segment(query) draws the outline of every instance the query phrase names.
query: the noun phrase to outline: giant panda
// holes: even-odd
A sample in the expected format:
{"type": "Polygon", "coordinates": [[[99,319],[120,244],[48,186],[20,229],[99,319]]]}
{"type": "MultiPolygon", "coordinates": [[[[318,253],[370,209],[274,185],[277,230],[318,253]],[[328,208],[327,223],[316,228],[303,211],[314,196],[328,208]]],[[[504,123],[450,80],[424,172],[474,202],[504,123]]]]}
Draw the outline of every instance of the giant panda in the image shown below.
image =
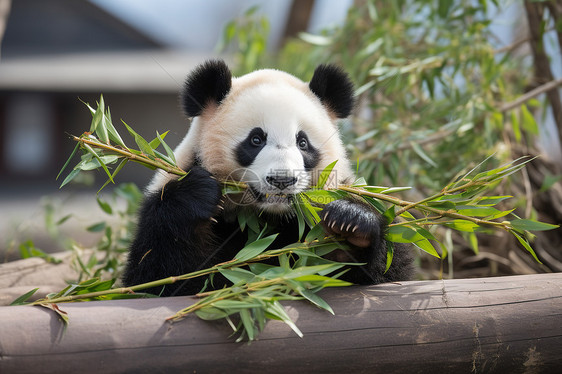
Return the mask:
{"type": "MultiPolygon", "coordinates": [[[[242,231],[236,217],[237,209],[250,209],[279,233],[272,246],[280,247],[299,241],[298,221],[291,209],[291,196],[317,184],[319,172],[334,161],[338,160],[329,179],[330,187],[352,183],[355,177],[338,132],[337,121],[348,116],[354,107],[353,85],[344,71],[334,65],[321,65],[317,67],[310,82],[306,83],[286,72],[264,69],[235,78],[223,60],[211,60],[202,64],[187,76],[180,99],[185,114],[192,119],[187,135],[174,151],[178,165],[189,173],[182,180],[170,174],[157,173],[148,187],[140,210],[137,231],[129,252],[123,283],[128,286],[191,272],[230,260],[248,241],[248,230],[242,231]],[[234,202],[222,196],[220,182],[228,177],[249,184],[245,201],[234,202]]],[[[342,278],[358,284],[375,284],[409,279],[413,270],[408,248],[395,244],[392,266],[385,272],[387,249],[385,238],[386,220],[370,205],[361,200],[345,199],[328,203],[320,214],[326,234],[343,237],[351,249],[330,254],[334,260],[365,263],[361,267],[353,266],[342,278]]],[[[204,280],[196,278],[175,284],[152,288],[146,292],[164,296],[194,294],[201,290],[204,280]]],[[[220,288],[222,282],[215,278],[213,285],[220,288]]]]}

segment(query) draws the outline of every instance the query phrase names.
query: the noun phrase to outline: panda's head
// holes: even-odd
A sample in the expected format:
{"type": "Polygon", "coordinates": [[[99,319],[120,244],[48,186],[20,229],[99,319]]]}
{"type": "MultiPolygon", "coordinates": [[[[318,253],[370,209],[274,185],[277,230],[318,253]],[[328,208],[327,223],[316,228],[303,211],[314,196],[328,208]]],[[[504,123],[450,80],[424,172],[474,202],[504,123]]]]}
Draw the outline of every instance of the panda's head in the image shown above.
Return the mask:
{"type": "MultiPolygon", "coordinates": [[[[275,70],[259,70],[238,78],[232,78],[229,68],[223,61],[213,60],[200,65],[186,78],[181,97],[181,103],[186,114],[193,119],[189,132],[175,152],[180,167],[187,168],[197,162],[219,179],[232,178],[249,184],[251,198],[244,201],[274,213],[288,210],[291,196],[316,184],[321,170],[334,161],[338,161],[329,180],[332,187],[339,183],[348,183],[353,179],[353,174],[338,132],[336,121],[349,115],[353,106],[353,87],[347,75],[339,68],[329,65],[321,65],[316,69],[310,82],[306,83],[289,74],[275,70]]],[[[165,177],[157,177],[150,186],[157,189],[167,181],[165,177]]]]}

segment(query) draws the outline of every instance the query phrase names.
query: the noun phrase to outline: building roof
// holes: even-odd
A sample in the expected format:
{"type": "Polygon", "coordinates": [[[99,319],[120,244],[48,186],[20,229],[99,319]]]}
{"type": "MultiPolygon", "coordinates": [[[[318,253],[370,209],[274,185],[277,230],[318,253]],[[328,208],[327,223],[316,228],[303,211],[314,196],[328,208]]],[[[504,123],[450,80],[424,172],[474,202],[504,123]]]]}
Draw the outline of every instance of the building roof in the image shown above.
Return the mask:
{"type": "Polygon", "coordinates": [[[172,51],[157,51],[146,51],[110,53],[97,53],[45,56],[39,57],[4,60],[0,62],[0,90],[23,90],[61,92],[83,91],[108,92],[177,92],[188,72],[210,56],[172,51]]]}
{"type": "Polygon", "coordinates": [[[2,58],[7,59],[25,56],[47,55],[98,51],[137,50],[163,48],[163,45],[142,31],[122,21],[110,13],[87,1],[63,0],[19,0],[13,2],[7,23],[2,46],[2,58]]]}

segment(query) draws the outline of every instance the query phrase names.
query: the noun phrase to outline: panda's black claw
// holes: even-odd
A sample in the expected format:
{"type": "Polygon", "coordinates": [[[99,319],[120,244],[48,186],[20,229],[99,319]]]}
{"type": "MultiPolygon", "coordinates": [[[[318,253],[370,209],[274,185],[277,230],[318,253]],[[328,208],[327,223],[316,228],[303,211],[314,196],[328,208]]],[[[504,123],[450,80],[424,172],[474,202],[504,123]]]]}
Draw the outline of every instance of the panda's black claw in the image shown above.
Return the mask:
{"type": "Polygon", "coordinates": [[[368,247],[373,241],[379,237],[381,223],[373,210],[361,203],[347,200],[336,200],[326,205],[321,215],[324,228],[328,234],[342,237],[352,244],[359,247],[368,247]],[[325,219],[329,216],[330,220],[325,219]]]}

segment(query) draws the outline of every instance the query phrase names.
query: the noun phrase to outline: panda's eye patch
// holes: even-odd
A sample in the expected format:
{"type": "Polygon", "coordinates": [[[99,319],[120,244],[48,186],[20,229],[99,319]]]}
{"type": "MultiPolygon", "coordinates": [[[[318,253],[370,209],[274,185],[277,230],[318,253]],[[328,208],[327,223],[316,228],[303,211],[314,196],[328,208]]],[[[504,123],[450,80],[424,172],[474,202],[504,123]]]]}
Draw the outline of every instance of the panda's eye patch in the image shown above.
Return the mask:
{"type": "Polygon", "coordinates": [[[304,131],[299,131],[296,137],[296,144],[301,153],[303,158],[304,164],[306,170],[312,170],[318,163],[320,159],[320,154],[319,150],[315,148],[304,131]]]}
{"type": "Polygon", "coordinates": [[[241,166],[246,167],[252,164],[257,156],[265,146],[267,142],[267,135],[262,128],[254,127],[248,134],[245,139],[240,142],[237,146],[235,150],[235,154],[238,162],[241,166]]]}

